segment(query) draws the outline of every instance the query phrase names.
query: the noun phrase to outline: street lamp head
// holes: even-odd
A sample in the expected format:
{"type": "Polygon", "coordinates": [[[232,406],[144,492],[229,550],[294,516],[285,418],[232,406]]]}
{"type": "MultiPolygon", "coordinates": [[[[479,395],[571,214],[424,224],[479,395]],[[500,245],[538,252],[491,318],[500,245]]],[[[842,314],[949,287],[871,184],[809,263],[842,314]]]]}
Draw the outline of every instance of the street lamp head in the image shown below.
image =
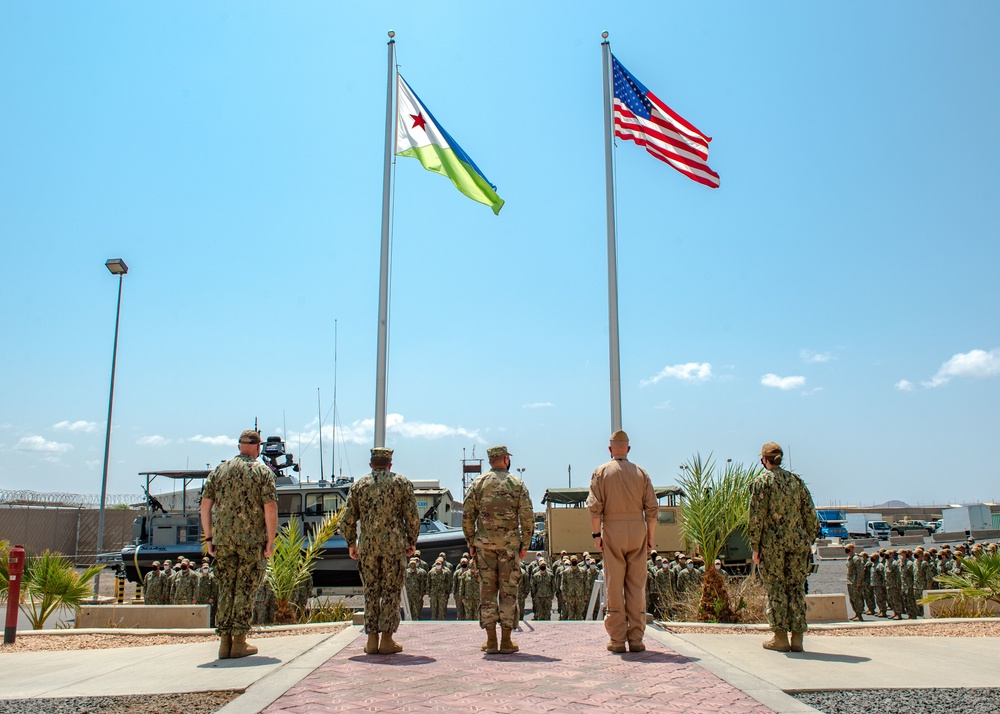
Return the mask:
{"type": "Polygon", "coordinates": [[[128,267],[122,258],[117,258],[115,259],[110,259],[106,261],[106,266],[113,275],[123,275],[128,273],[128,267]]]}

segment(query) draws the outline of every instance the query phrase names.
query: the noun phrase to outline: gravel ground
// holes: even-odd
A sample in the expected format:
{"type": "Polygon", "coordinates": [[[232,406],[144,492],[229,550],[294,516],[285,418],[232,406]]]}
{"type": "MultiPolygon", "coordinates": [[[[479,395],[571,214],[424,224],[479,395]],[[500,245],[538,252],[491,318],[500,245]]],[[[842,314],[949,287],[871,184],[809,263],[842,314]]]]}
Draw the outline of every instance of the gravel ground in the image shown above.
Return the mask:
{"type": "Polygon", "coordinates": [[[797,699],[827,714],[856,714],[861,711],[867,714],[936,714],[945,713],[966,714],[997,714],[1000,690],[987,688],[972,689],[898,689],[810,692],[791,694],[797,699]]]}
{"type": "MultiPolygon", "coordinates": [[[[0,644],[0,654],[36,651],[61,651],[132,647],[217,641],[216,635],[176,635],[172,634],[138,635],[110,633],[106,634],[48,634],[19,636],[13,645],[0,644]]],[[[307,630],[268,632],[251,632],[250,640],[326,632],[334,634],[348,627],[348,623],[331,623],[330,625],[316,626],[307,630]]]]}
{"type": "Polygon", "coordinates": [[[0,700],[0,714],[98,714],[196,714],[212,714],[240,695],[240,691],[221,691],[153,696],[88,697],[0,700]]]}
{"type": "MultiPolygon", "coordinates": [[[[817,629],[812,626],[808,631],[808,636],[869,637],[942,637],[967,638],[972,637],[1000,637],[1000,621],[994,620],[972,621],[966,622],[938,622],[928,621],[902,626],[861,626],[817,629]]],[[[671,623],[663,623],[664,628],[676,634],[725,634],[761,636],[768,633],[768,628],[676,626],[671,623]]]]}

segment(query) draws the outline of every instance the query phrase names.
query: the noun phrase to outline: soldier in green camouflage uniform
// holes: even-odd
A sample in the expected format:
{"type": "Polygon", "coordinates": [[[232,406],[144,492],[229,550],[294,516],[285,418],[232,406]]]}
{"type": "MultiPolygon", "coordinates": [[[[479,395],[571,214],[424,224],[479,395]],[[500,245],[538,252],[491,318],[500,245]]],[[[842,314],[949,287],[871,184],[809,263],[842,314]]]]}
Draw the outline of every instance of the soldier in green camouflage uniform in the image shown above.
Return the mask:
{"type": "Polygon", "coordinates": [[[172,600],[171,604],[180,605],[188,605],[195,604],[197,599],[198,587],[198,575],[191,571],[187,561],[181,565],[181,571],[174,584],[172,592],[172,600]]]}
{"type": "Polygon", "coordinates": [[[452,574],[444,568],[444,563],[440,558],[435,563],[428,575],[427,587],[430,599],[431,611],[431,620],[446,620],[448,599],[452,588],[452,574]]]}
{"type": "Polygon", "coordinates": [[[505,445],[487,449],[491,470],[474,481],[464,500],[463,529],[470,552],[475,558],[481,581],[479,617],[480,625],[488,633],[483,648],[486,652],[508,654],[519,650],[510,638],[511,632],[517,623],[517,598],[521,559],[526,557],[534,526],[530,495],[522,480],[510,473],[510,455],[505,445]],[[497,646],[496,625],[499,619],[503,638],[497,646]]]}
{"type": "Polygon", "coordinates": [[[469,567],[464,576],[465,580],[463,594],[466,605],[466,619],[474,621],[479,618],[481,599],[481,580],[474,561],[469,564],[469,567]]]}
{"type": "Polygon", "coordinates": [[[914,593],[914,562],[911,557],[911,552],[908,550],[902,550],[902,560],[900,564],[900,569],[902,589],[902,603],[903,609],[911,620],[918,616],[916,601],[914,593]]]}
{"type": "Polygon", "coordinates": [[[199,604],[208,604],[210,607],[210,623],[214,628],[215,618],[215,604],[217,597],[217,591],[215,578],[210,569],[210,567],[207,563],[202,566],[201,574],[199,578],[196,602],[199,604]]]}
{"type": "Polygon", "coordinates": [[[521,572],[521,577],[518,584],[518,592],[517,599],[518,603],[517,622],[520,623],[524,619],[526,599],[530,591],[530,579],[527,573],[526,567],[522,564],[520,568],[521,572]]]}
{"type": "Polygon", "coordinates": [[[808,489],[800,477],[780,467],[784,452],[778,444],[770,442],[761,449],[761,460],[764,470],[751,486],[750,511],[748,534],[754,562],[758,563],[769,600],[769,622],[774,635],[763,647],[777,651],[802,651],[806,620],[805,589],[811,555],[811,546],[819,526],[814,504],[808,489]],[[789,631],[792,635],[791,644],[788,638],[789,631]]]}
{"type": "Polygon", "coordinates": [[[672,597],[672,575],[670,565],[668,561],[661,561],[661,566],[655,577],[655,586],[659,597],[660,607],[660,611],[656,615],[662,619],[668,619],[672,613],[673,608],[672,597]]]}
{"type": "Polygon", "coordinates": [[[400,618],[400,600],[406,566],[404,559],[415,553],[420,524],[412,483],[406,477],[391,472],[393,450],[377,446],[371,450],[370,472],[351,486],[340,528],[348,544],[350,557],[358,560],[364,590],[365,630],[369,637],[364,651],[369,654],[393,654],[403,649],[391,636],[398,629],[400,618]],[[360,522],[360,542],[356,541],[360,522]]]}
{"type": "Polygon", "coordinates": [[[161,573],[161,567],[159,561],[154,561],[151,568],[147,573],[143,579],[144,603],[150,605],[159,605],[164,604],[162,600],[163,584],[161,573]]]}
{"type": "Polygon", "coordinates": [[[530,582],[533,611],[533,620],[551,620],[552,599],[555,593],[554,577],[543,559],[539,564],[538,569],[530,582]]]}
{"type": "Polygon", "coordinates": [[[870,615],[874,615],[876,611],[874,600],[874,592],[871,580],[873,565],[867,552],[862,551],[861,558],[863,567],[862,586],[862,590],[865,607],[865,614],[870,615]]]}
{"type": "Polygon", "coordinates": [[[854,545],[849,545],[844,547],[847,555],[847,587],[849,598],[854,615],[850,620],[863,621],[864,599],[862,585],[864,569],[861,559],[856,553],[854,545]]]}
{"type": "Polygon", "coordinates": [[[882,555],[878,553],[871,555],[872,566],[871,579],[874,594],[875,608],[876,615],[879,617],[886,617],[888,604],[887,601],[887,593],[885,583],[885,565],[882,561],[882,555]]]}
{"type": "Polygon", "coordinates": [[[566,620],[582,620],[585,607],[587,594],[586,587],[588,579],[586,572],[578,567],[578,559],[573,555],[569,567],[564,569],[562,579],[563,591],[566,597],[566,620]]]}
{"type": "Polygon", "coordinates": [[[405,575],[405,584],[408,601],[412,618],[416,620],[422,619],[421,614],[424,595],[427,589],[427,574],[423,569],[419,567],[419,562],[414,556],[408,563],[405,575]]]}
{"type": "Polygon", "coordinates": [[[257,648],[246,644],[246,635],[251,627],[253,592],[264,579],[267,558],[272,554],[277,528],[277,504],[273,472],[264,464],[256,460],[261,450],[260,433],[246,429],[239,438],[239,456],[220,465],[208,477],[204,485],[200,509],[202,531],[210,555],[214,556],[214,569],[219,591],[216,631],[221,635],[219,658],[242,657],[257,653],[257,648]]]}
{"type": "Polygon", "coordinates": [[[898,620],[902,620],[903,607],[901,590],[902,586],[900,564],[897,558],[897,554],[895,550],[891,550],[886,553],[889,559],[886,568],[886,579],[887,595],[890,607],[893,611],[894,615],[891,619],[898,620]]]}
{"type": "Polygon", "coordinates": [[[453,592],[456,605],[456,619],[460,621],[468,619],[466,615],[466,608],[464,594],[466,580],[469,570],[469,566],[468,559],[463,557],[460,561],[459,566],[453,577],[453,592]]]}

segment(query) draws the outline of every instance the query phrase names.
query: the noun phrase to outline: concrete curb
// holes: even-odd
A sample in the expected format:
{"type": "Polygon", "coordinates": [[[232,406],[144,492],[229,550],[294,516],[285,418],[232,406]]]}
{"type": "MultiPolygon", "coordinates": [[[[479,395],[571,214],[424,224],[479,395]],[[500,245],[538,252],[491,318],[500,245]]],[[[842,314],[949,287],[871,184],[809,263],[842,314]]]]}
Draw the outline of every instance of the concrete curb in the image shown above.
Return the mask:
{"type": "Polygon", "coordinates": [[[343,631],[327,638],[250,686],[238,697],[217,711],[216,714],[256,714],[264,709],[299,682],[357,638],[362,631],[362,627],[352,625],[343,631]]]}
{"type": "MultiPolygon", "coordinates": [[[[864,620],[860,622],[852,621],[809,623],[807,628],[811,631],[816,630],[869,629],[874,628],[893,627],[927,626],[1000,621],[1000,617],[978,618],[921,618],[917,620],[890,620],[881,618],[864,620]]],[[[746,630],[750,632],[770,632],[770,626],[766,623],[738,623],[734,624],[662,621],[657,620],[654,624],[660,629],[673,629],[702,628],[724,630],[746,630]]]]}
{"type": "MultiPolygon", "coordinates": [[[[34,637],[43,636],[108,635],[165,635],[188,636],[216,636],[215,628],[170,628],[160,629],[138,628],[68,628],[66,629],[36,630],[17,630],[17,637],[28,636],[34,637]]],[[[251,636],[255,634],[263,634],[275,632],[293,632],[301,634],[309,634],[317,630],[340,625],[352,625],[350,620],[339,622],[299,624],[291,625],[255,627],[251,632],[251,636]]]]}
{"type": "Polygon", "coordinates": [[[800,714],[820,711],[792,697],[776,686],[755,676],[735,665],[718,658],[707,651],[689,642],[679,635],[660,630],[655,626],[646,629],[646,634],[685,657],[690,659],[717,677],[771,709],[777,714],[800,714]]]}

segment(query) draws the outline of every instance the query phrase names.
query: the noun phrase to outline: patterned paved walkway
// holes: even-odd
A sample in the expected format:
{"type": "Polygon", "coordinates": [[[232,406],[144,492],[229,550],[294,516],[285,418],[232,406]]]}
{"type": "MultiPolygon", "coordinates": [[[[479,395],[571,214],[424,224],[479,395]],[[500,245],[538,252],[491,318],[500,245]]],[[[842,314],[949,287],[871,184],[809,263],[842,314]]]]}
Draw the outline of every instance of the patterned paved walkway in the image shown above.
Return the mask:
{"type": "Polygon", "coordinates": [[[522,652],[514,655],[486,655],[479,650],[484,637],[476,622],[441,624],[403,624],[396,638],[404,647],[404,652],[391,656],[365,656],[363,634],[270,705],[264,712],[429,712],[543,712],[610,711],[724,714],[764,714],[771,710],[688,659],[648,637],[646,652],[615,655],[605,650],[607,639],[601,624],[528,623],[526,631],[514,634],[522,652]]]}

